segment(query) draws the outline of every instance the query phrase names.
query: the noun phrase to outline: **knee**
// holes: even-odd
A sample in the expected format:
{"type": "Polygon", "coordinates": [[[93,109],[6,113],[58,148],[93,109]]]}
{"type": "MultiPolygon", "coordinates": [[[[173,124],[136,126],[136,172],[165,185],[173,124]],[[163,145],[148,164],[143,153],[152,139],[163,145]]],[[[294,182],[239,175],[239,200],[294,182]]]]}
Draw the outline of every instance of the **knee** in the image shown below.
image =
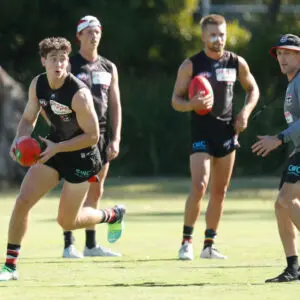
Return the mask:
{"type": "Polygon", "coordinates": [[[284,203],[283,202],[284,200],[279,198],[278,196],[274,204],[275,213],[276,212],[284,208],[284,205],[283,207],[284,203]]]}
{"type": "Polygon", "coordinates": [[[207,182],[203,180],[202,181],[196,182],[195,181],[192,185],[192,196],[197,199],[200,200],[204,195],[207,188],[207,182]]]}
{"type": "Polygon", "coordinates": [[[279,209],[282,208],[286,209],[293,208],[295,204],[298,200],[296,199],[289,199],[288,197],[284,197],[284,195],[279,195],[275,203],[275,209],[279,209]]]}
{"type": "Polygon", "coordinates": [[[57,223],[61,226],[64,231],[70,231],[75,229],[75,222],[70,220],[69,219],[62,216],[63,215],[58,215],[57,219],[57,223]]]}
{"type": "Polygon", "coordinates": [[[211,190],[211,199],[216,200],[220,202],[224,201],[228,188],[228,186],[221,186],[223,187],[219,187],[211,190]]]}
{"type": "Polygon", "coordinates": [[[32,202],[32,201],[29,195],[24,194],[20,193],[22,194],[19,194],[16,200],[14,208],[16,210],[29,211],[33,205],[32,202]]]}

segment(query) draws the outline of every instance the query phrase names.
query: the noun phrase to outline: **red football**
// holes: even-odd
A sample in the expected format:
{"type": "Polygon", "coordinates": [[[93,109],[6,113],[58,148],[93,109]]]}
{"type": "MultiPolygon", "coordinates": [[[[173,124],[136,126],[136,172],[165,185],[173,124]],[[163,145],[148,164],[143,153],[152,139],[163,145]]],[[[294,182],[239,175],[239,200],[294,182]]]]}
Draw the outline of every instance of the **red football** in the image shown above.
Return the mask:
{"type": "MultiPolygon", "coordinates": [[[[213,95],[213,91],[210,83],[205,77],[198,75],[192,79],[190,83],[189,88],[188,95],[189,93],[189,99],[190,99],[196,94],[200,91],[202,91],[204,92],[204,96],[211,94],[213,95]]],[[[212,106],[210,109],[198,110],[195,112],[200,115],[205,115],[209,113],[212,109],[212,106]]]]}
{"type": "Polygon", "coordinates": [[[24,136],[17,139],[15,147],[15,152],[16,158],[19,164],[25,167],[28,167],[36,163],[38,159],[41,152],[41,149],[38,142],[34,139],[28,136],[24,136]]]}

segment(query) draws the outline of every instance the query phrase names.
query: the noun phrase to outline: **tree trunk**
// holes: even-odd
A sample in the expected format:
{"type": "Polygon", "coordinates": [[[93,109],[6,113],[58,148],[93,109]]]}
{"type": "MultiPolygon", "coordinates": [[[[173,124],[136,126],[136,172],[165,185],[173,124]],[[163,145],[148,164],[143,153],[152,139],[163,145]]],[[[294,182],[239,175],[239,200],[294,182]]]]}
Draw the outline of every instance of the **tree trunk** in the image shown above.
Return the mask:
{"type": "Polygon", "coordinates": [[[269,6],[268,12],[269,18],[268,18],[271,24],[275,24],[277,20],[277,17],[280,11],[281,0],[272,0],[269,6]]]}
{"type": "Polygon", "coordinates": [[[15,135],[17,126],[21,118],[25,105],[25,94],[21,84],[17,82],[4,71],[0,65],[0,154],[0,189],[5,186],[20,182],[25,174],[26,170],[11,159],[9,155],[9,152],[11,144],[15,135]]]}

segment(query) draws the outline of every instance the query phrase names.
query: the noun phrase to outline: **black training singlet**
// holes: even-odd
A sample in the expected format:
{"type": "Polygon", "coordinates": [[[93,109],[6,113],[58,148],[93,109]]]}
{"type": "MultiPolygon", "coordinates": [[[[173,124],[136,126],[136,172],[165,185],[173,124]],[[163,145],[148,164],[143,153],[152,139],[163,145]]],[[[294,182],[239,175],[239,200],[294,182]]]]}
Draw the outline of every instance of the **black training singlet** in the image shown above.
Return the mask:
{"type": "Polygon", "coordinates": [[[112,73],[113,71],[112,62],[101,56],[98,56],[98,59],[94,62],[90,62],[85,59],[78,53],[74,56],[70,58],[71,71],[75,76],[81,80],[90,88],[94,101],[95,109],[99,119],[100,131],[103,132],[107,130],[107,120],[108,98],[109,89],[111,85],[112,79],[112,73]]]}
{"type": "MultiPolygon", "coordinates": [[[[214,117],[224,121],[232,121],[233,115],[232,103],[233,99],[233,88],[238,76],[238,56],[231,52],[225,51],[223,56],[218,60],[210,59],[203,50],[197,54],[191,57],[190,59],[193,65],[193,76],[200,75],[208,79],[212,87],[214,95],[214,103],[212,111],[208,116],[214,117]]],[[[192,125],[196,126],[207,120],[207,116],[200,116],[194,112],[192,112],[192,125]]]]}
{"type": "Polygon", "coordinates": [[[62,86],[58,89],[54,90],[50,88],[46,74],[44,73],[39,75],[36,86],[36,94],[39,102],[51,123],[52,130],[50,135],[53,142],[59,142],[71,139],[72,138],[83,133],[82,129],[79,126],[77,121],[76,114],[72,109],[72,100],[75,93],[80,89],[86,87],[84,83],[71,74],[68,74],[62,86]]]}

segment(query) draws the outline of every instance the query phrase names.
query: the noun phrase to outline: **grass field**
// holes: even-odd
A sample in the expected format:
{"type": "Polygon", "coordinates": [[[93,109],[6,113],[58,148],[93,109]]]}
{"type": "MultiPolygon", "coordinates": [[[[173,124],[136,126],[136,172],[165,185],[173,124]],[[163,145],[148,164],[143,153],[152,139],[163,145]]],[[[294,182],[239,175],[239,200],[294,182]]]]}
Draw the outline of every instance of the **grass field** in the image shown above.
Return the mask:
{"type": "MultiPolygon", "coordinates": [[[[235,179],[228,194],[223,218],[217,240],[217,245],[223,253],[230,257],[225,261],[203,260],[199,258],[205,226],[203,213],[199,219],[195,231],[194,248],[197,258],[193,261],[177,261],[177,253],[181,240],[184,201],[189,189],[189,179],[112,179],[108,180],[102,206],[110,206],[116,203],[124,203],[128,210],[124,235],[120,241],[113,245],[108,245],[106,241],[106,225],[98,225],[98,239],[103,245],[124,253],[122,258],[86,258],[82,260],[65,260],[61,258],[63,241],[61,229],[55,222],[58,200],[54,193],[41,201],[32,212],[29,231],[23,244],[19,263],[20,281],[0,283],[0,299],[19,299],[23,300],[36,299],[127,299],[157,299],[161,300],[174,299],[221,299],[225,300],[238,299],[290,299],[299,295],[300,283],[282,284],[264,284],[264,280],[280,272],[285,264],[273,211],[273,204],[279,179],[235,179]]],[[[0,202],[0,248],[4,258],[6,246],[6,235],[10,212],[13,205],[15,193],[2,194],[0,202]]],[[[84,230],[75,232],[77,246],[82,250],[84,242],[84,230]]],[[[203,206],[204,210],[207,202],[203,206]]]]}

